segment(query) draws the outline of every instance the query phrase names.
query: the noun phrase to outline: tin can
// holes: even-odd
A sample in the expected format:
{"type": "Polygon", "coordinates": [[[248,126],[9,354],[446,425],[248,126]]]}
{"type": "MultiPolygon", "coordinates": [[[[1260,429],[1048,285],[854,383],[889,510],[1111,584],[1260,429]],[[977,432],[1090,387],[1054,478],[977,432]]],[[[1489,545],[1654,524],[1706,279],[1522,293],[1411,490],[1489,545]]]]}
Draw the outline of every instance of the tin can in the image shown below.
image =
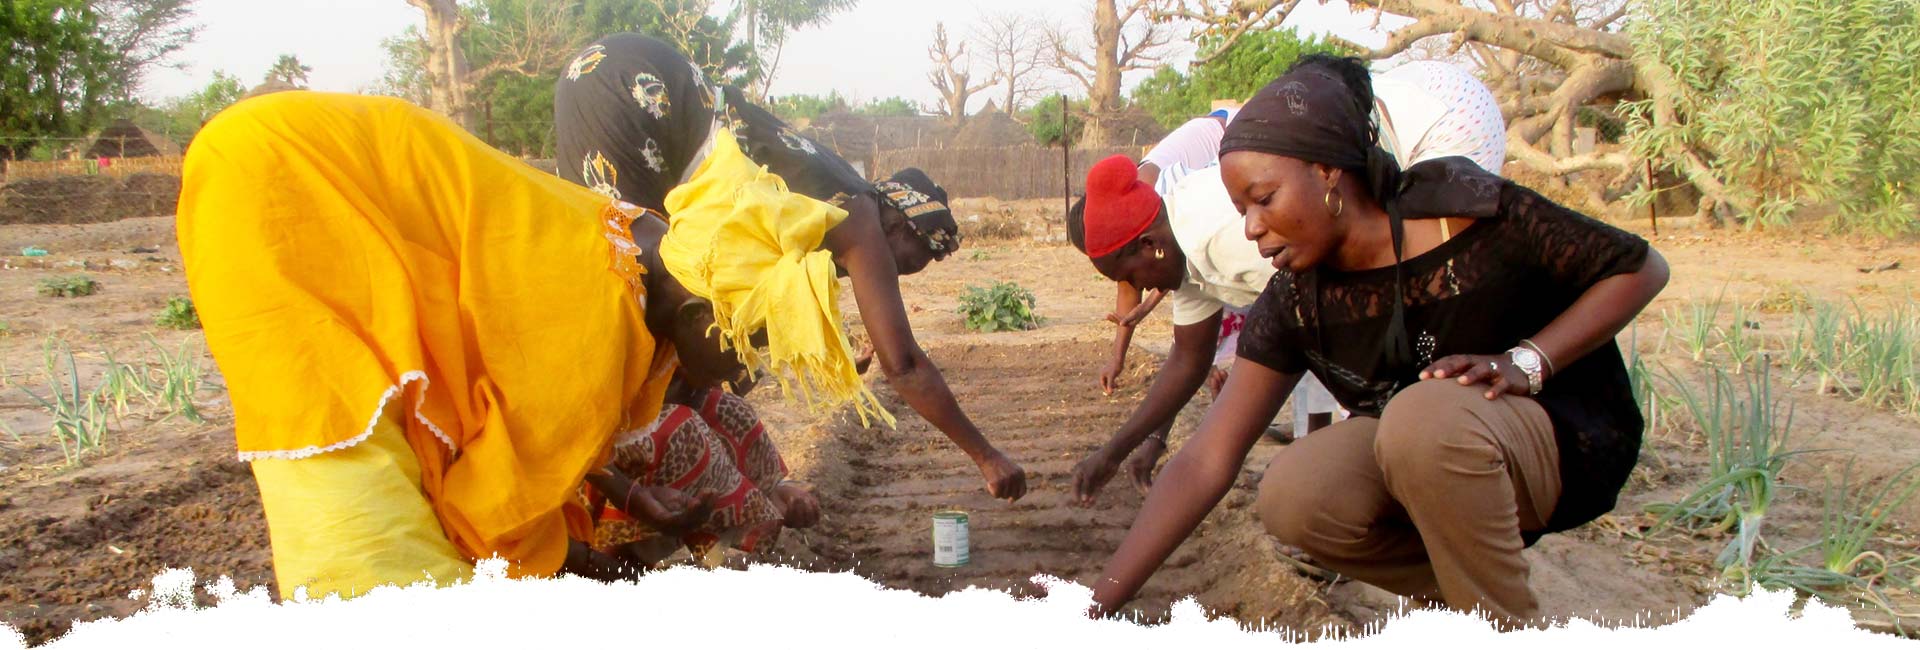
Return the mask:
{"type": "Polygon", "coordinates": [[[934,565],[941,567],[960,567],[968,564],[970,559],[968,515],[960,511],[943,511],[933,514],[934,565]]]}

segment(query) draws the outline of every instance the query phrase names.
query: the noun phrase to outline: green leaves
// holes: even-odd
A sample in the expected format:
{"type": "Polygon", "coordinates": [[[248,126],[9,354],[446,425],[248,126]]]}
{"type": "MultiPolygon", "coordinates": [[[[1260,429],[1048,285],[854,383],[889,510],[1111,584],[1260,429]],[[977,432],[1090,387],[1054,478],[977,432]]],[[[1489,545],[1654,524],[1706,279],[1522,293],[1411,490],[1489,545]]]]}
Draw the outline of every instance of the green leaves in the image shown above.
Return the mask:
{"type": "Polygon", "coordinates": [[[184,297],[170,298],[167,305],[156,318],[156,325],[164,328],[184,330],[201,328],[201,323],[197,311],[191,299],[184,297]]]}
{"type": "Polygon", "coordinates": [[[98,291],[100,284],[88,276],[82,275],[60,276],[44,279],[37,286],[38,295],[49,297],[80,297],[92,295],[98,291]]]}
{"type": "MultiPolygon", "coordinates": [[[[1183,74],[1171,67],[1162,67],[1133,90],[1132,99],[1164,126],[1172,128],[1208,112],[1213,99],[1243,100],[1280,75],[1299,58],[1307,54],[1323,52],[1345,54],[1345,50],[1318,35],[1302,38],[1292,29],[1248,32],[1218,57],[1183,74]]],[[[1199,43],[1201,52],[1209,52],[1217,48],[1221,38],[1209,37],[1199,43]]]]}
{"type": "Polygon", "coordinates": [[[1657,122],[1649,105],[1635,103],[1622,112],[1627,122],[1626,141],[1637,156],[1674,164],[1697,152],[1734,198],[1754,208],[1740,218],[1749,227],[1786,225],[1803,207],[1829,204],[1835,209],[1827,224],[1834,230],[1898,234],[1920,232],[1919,167],[1910,163],[1920,152],[1920,125],[1910,99],[1920,94],[1920,9],[1907,0],[1869,0],[1841,3],[1807,0],[1655,0],[1642,5],[1644,13],[1629,28],[1638,65],[1665,68],[1678,83],[1673,122],[1657,122]]]}
{"type": "Polygon", "coordinates": [[[1035,296],[1029,291],[1012,282],[1000,282],[986,288],[971,285],[960,297],[960,307],[957,311],[965,316],[965,323],[968,329],[979,332],[1021,331],[1035,329],[1043,323],[1044,319],[1035,313],[1035,296]]]}

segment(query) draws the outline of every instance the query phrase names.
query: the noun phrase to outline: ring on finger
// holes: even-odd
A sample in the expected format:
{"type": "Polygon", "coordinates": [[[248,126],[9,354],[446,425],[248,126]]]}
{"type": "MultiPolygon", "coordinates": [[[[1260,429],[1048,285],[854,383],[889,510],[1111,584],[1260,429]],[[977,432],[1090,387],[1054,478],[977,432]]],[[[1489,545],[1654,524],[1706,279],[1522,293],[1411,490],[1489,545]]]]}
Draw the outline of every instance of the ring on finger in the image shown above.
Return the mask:
{"type": "Polygon", "coordinates": [[[1499,366],[1497,361],[1489,361],[1489,369],[1496,374],[1500,373],[1499,372],[1499,366]]]}

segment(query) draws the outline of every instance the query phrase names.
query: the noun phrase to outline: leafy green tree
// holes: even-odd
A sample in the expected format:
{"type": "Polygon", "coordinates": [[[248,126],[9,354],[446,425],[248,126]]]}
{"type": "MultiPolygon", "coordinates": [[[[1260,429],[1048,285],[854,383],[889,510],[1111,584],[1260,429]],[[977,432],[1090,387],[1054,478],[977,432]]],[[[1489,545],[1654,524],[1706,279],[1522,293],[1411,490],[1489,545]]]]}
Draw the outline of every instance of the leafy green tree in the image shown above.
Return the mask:
{"type": "MultiPolygon", "coordinates": [[[[1170,66],[1162,66],[1133,90],[1132,99],[1164,126],[1173,128],[1192,118],[1207,113],[1214,99],[1243,100],[1280,75],[1300,57],[1312,53],[1350,53],[1347,49],[1318,36],[1303,39],[1291,28],[1245,34],[1209,61],[1196,65],[1185,75],[1170,66]]],[[[1205,41],[1219,39],[1202,37],[1201,51],[1208,51],[1212,46],[1205,41]]]]}
{"type": "Polygon", "coordinates": [[[478,126],[480,135],[491,145],[504,151],[530,157],[552,157],[555,139],[552,116],[557,74],[532,77],[513,75],[498,75],[483,86],[485,93],[482,97],[482,117],[478,126]]]}
{"type": "Polygon", "coordinates": [[[750,48],[735,41],[736,19],[712,14],[709,0],[589,0],[561,3],[550,0],[465,0],[452,7],[422,0],[430,20],[426,33],[414,27],[383,42],[388,58],[385,74],[369,91],[403,98],[447,112],[495,146],[532,155],[552,148],[552,86],[571,58],[590,42],[609,33],[633,32],[651,35],[673,44],[714,81],[738,86],[752,80],[750,48]],[[464,71],[459,79],[439,78],[429,73],[434,61],[445,62],[459,60],[464,71]],[[459,47],[451,53],[433,45],[450,34],[459,47]]]}
{"type": "Polygon", "coordinates": [[[116,98],[124,102],[131,102],[141,88],[146,73],[154,68],[168,66],[171,59],[197,36],[201,26],[192,22],[194,0],[90,0],[89,4],[95,11],[99,18],[98,35],[116,56],[107,73],[115,87],[116,98]]]}
{"type": "Polygon", "coordinates": [[[757,96],[764,97],[778,69],[781,51],[788,36],[798,29],[822,25],[836,15],[858,6],[859,0],[742,0],[735,11],[735,19],[746,21],[747,44],[753,66],[752,87],[747,88],[757,96]]]}
{"type": "Polygon", "coordinates": [[[19,158],[49,139],[83,135],[104,119],[107,102],[118,93],[110,70],[118,56],[100,36],[99,17],[86,0],[6,0],[0,3],[0,32],[9,36],[0,43],[0,157],[19,158]]]}
{"type": "Polygon", "coordinates": [[[850,110],[849,101],[835,90],[825,95],[792,94],[774,98],[766,104],[767,109],[782,119],[790,122],[809,121],[827,113],[850,110]]]}
{"type": "Polygon", "coordinates": [[[1037,143],[1043,146],[1059,146],[1063,138],[1070,143],[1080,143],[1085,130],[1085,116],[1088,110],[1088,103],[1084,100],[1067,100],[1067,113],[1063,123],[1061,95],[1052,95],[1041,100],[1022,113],[1028,130],[1034,137],[1037,143]]]}
{"type": "Polygon", "coordinates": [[[269,83],[276,81],[297,87],[304,88],[309,80],[308,74],[312,71],[312,67],[301,64],[295,55],[287,54],[282,54],[266,73],[264,81],[269,83]]]}
{"type": "Polygon", "coordinates": [[[367,93],[401,98],[423,106],[430,104],[431,82],[426,72],[428,52],[426,41],[417,26],[410,26],[401,34],[383,39],[381,45],[387,56],[382,77],[366,90],[367,93]]]}
{"type": "Polygon", "coordinates": [[[736,15],[715,16],[711,13],[709,0],[652,0],[645,2],[626,0],[587,0],[581,6],[578,20],[584,35],[581,45],[601,36],[624,32],[642,33],[670,42],[705,72],[710,80],[734,86],[746,86],[758,79],[753,60],[753,51],[750,43],[734,41],[740,18],[736,15]]]}
{"type": "Polygon", "coordinates": [[[883,99],[878,99],[870,101],[857,108],[854,112],[865,115],[895,117],[910,117],[920,115],[921,109],[917,103],[902,97],[895,96],[883,99]]]}
{"type": "Polygon", "coordinates": [[[1628,104],[1628,140],[1635,155],[1676,165],[1697,157],[1724,186],[1724,193],[1746,208],[1747,225],[1782,225],[1803,207],[1834,207],[1829,223],[1836,231],[1920,232],[1920,116],[1914,101],[1920,94],[1920,6],[1908,0],[1861,0],[1835,3],[1818,0],[1654,0],[1643,4],[1644,15],[1629,25],[1636,65],[1667,77],[1656,80],[1673,98],[1628,104]]]}

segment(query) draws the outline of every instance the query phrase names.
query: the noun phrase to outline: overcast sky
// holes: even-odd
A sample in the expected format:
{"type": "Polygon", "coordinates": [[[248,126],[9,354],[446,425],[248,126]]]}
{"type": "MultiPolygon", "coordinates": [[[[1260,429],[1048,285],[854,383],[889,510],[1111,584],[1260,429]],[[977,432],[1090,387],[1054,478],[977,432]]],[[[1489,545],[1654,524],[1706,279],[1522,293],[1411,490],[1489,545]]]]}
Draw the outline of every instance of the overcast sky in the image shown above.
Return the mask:
{"type": "MultiPolygon", "coordinates": [[[[248,85],[258,84],[279,54],[293,54],[312,69],[309,85],[316,90],[355,92],[370,86],[382,76],[385,57],[380,41],[424,22],[420,12],[401,0],[196,0],[197,20],[205,26],[196,41],[176,58],[182,68],[154,71],[143,88],[143,96],[155,101],[200,89],[217,69],[235,75],[248,85]]],[[[772,90],[774,94],[839,92],[860,100],[900,95],[932,107],[936,94],[925,77],[930,65],[926,50],[937,22],[946,22],[951,39],[964,35],[982,13],[1024,13],[1052,21],[1090,24],[1089,4],[1083,0],[863,0],[856,9],[836,17],[831,24],[798,32],[788,41],[772,90]]],[[[1350,14],[1344,0],[1332,0],[1323,6],[1315,1],[1303,2],[1288,23],[1307,33],[1331,32],[1372,46],[1384,42],[1384,36],[1371,30],[1372,13],[1350,14]]],[[[1146,74],[1129,75],[1129,86],[1146,74]]]]}

